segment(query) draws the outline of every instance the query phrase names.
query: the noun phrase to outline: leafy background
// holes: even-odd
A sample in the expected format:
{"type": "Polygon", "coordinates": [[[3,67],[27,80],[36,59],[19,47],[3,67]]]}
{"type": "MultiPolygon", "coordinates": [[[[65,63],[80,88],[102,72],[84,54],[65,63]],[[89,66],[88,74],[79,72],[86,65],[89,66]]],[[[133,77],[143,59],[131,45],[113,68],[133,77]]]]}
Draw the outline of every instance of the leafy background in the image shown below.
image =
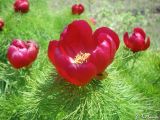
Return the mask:
{"type": "Polygon", "coordinates": [[[25,14],[14,13],[12,8],[13,0],[0,0],[0,16],[4,18],[6,25],[4,29],[0,34],[0,120],[135,120],[147,119],[160,120],[160,55],[159,51],[160,39],[159,35],[160,31],[160,27],[159,0],[148,1],[150,0],[133,1],[125,0],[121,1],[111,0],[81,0],[77,1],[69,0],[62,0],[58,1],[54,0],[30,0],[30,4],[31,8],[29,13],[25,14]],[[84,87],[76,87],[65,82],[58,76],[53,66],[49,61],[47,55],[47,50],[49,41],[55,39],[59,39],[59,35],[67,24],[76,19],[84,19],[88,21],[94,30],[101,26],[106,26],[110,27],[118,33],[121,40],[123,41],[123,33],[127,31],[131,32],[134,26],[140,26],[144,28],[147,33],[147,35],[151,37],[151,47],[147,51],[134,54],[126,49],[125,48],[123,42],[121,44],[114,61],[106,70],[108,74],[100,81],[95,79],[91,83],[84,87]],[[18,38],[26,40],[32,39],[38,42],[40,48],[40,52],[38,58],[33,64],[31,68],[16,70],[11,67],[7,60],[6,55],[7,49],[13,38],[18,38]],[[73,16],[70,9],[71,5],[78,2],[85,4],[86,10],[82,16],[73,16]],[[97,22],[96,27],[89,22],[90,17],[95,18],[97,22]]]}

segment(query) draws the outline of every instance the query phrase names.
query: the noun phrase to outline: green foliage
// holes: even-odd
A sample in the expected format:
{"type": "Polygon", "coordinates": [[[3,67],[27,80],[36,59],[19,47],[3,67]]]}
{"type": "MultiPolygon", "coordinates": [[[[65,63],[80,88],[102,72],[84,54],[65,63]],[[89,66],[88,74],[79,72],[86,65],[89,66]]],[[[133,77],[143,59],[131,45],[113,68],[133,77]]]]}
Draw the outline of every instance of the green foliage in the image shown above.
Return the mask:
{"type": "Polygon", "coordinates": [[[25,110],[27,118],[24,119],[41,119],[46,120],[54,118],[58,120],[63,120],[61,119],[70,120],[81,120],[85,119],[89,120],[104,119],[104,120],[109,119],[116,119],[114,120],[120,119],[124,120],[125,119],[134,119],[137,114],[141,114],[145,110],[151,110],[153,106],[148,106],[146,102],[147,98],[143,98],[141,94],[136,92],[132,87],[132,86],[127,83],[120,78],[117,71],[113,71],[108,78],[102,81],[96,80],[93,81],[88,85],[84,87],[76,87],[69,84],[60,79],[55,73],[49,79],[47,78],[37,83],[37,87],[35,89],[35,83],[31,88],[31,92],[24,93],[25,105],[26,110],[25,110]]]}
{"type": "MultiPolygon", "coordinates": [[[[88,20],[87,16],[75,16],[71,15],[70,9],[63,9],[60,11],[54,11],[50,5],[52,1],[36,0],[31,0],[31,9],[29,13],[23,15],[18,13],[14,13],[11,6],[12,6],[13,0],[7,0],[5,1],[0,1],[0,8],[1,16],[6,21],[6,25],[4,31],[0,32],[0,108],[0,120],[127,120],[142,119],[141,116],[145,116],[158,117],[160,110],[160,74],[159,76],[160,68],[160,53],[151,49],[145,52],[138,53],[134,53],[124,48],[124,45],[122,44],[113,63],[105,70],[109,75],[102,80],[94,79],[91,83],[83,87],[76,87],[66,82],[61,78],[60,78],[52,65],[49,61],[47,55],[47,49],[49,41],[53,39],[59,39],[60,34],[67,24],[76,19],[84,19],[88,20]],[[40,52],[37,59],[30,68],[18,70],[14,69],[7,61],[6,55],[7,49],[13,38],[18,38],[27,40],[30,39],[36,40],[40,47],[40,52]]],[[[107,5],[106,7],[98,8],[93,16],[97,19],[97,26],[107,26],[111,27],[118,32],[121,39],[124,31],[131,31],[133,27],[138,25],[147,26],[148,21],[141,15],[134,16],[129,12],[121,12],[115,9],[106,2],[104,2],[104,6],[107,5]]],[[[121,8],[120,3],[118,3],[121,8]]]]}

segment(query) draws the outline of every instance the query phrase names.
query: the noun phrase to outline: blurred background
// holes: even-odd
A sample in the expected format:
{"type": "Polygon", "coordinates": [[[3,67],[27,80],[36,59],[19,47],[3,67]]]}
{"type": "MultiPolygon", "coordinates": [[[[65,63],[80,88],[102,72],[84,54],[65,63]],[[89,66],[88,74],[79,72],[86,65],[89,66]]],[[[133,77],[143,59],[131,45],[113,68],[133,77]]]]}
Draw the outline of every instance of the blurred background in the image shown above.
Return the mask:
{"type": "Polygon", "coordinates": [[[151,44],[153,49],[158,49],[160,45],[160,35],[159,37],[160,31],[160,0],[76,0],[51,0],[54,1],[50,4],[49,4],[51,8],[52,8],[56,11],[57,9],[61,10],[64,8],[70,8],[70,4],[80,3],[84,4],[87,12],[86,11],[88,17],[93,17],[97,22],[97,26],[102,26],[106,25],[113,28],[113,29],[118,30],[121,34],[125,32],[125,30],[129,30],[131,31],[133,27],[138,26],[144,28],[147,33],[151,38],[152,42],[151,44]],[[123,28],[126,27],[126,24],[128,24],[128,28],[123,28]]]}
{"type": "Polygon", "coordinates": [[[26,14],[15,13],[13,9],[13,4],[14,0],[0,0],[0,15],[5,21],[5,28],[0,34],[0,120],[80,120],[156,120],[160,120],[160,50],[160,0],[30,0],[30,11],[26,14]],[[88,21],[93,17],[96,21],[96,26],[89,22],[93,29],[94,30],[101,26],[106,26],[111,28],[118,34],[121,41],[121,45],[117,53],[114,62],[105,70],[108,74],[101,81],[93,80],[90,84],[83,88],[75,87],[64,81],[57,81],[58,74],[54,67],[49,61],[47,54],[48,45],[50,40],[59,40],[59,37],[64,28],[75,19],[84,19],[88,21]],[[6,55],[9,46],[13,38],[19,38],[23,40],[34,40],[39,44],[40,48],[39,54],[37,59],[30,68],[17,70],[12,67],[8,61],[6,55]],[[146,31],[147,36],[150,36],[151,40],[151,46],[148,50],[136,54],[126,49],[123,42],[123,35],[126,31],[131,32],[133,28],[138,26],[141,27],[146,31]],[[85,7],[85,12],[81,15],[71,15],[71,6],[76,3],[82,3],[85,7]]]}

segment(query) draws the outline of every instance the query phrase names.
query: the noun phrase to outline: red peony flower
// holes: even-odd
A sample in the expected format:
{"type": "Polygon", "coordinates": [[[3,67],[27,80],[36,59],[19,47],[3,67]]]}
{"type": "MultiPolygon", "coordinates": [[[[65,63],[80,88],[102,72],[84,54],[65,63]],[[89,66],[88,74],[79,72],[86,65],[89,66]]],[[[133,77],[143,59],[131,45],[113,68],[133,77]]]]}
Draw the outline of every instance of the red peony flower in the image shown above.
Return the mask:
{"type": "Polygon", "coordinates": [[[79,15],[83,13],[84,11],[84,6],[81,4],[76,4],[72,6],[72,14],[79,14],[79,15]]]}
{"type": "Polygon", "coordinates": [[[14,4],[14,8],[15,12],[27,13],[29,10],[29,1],[27,0],[16,0],[14,4]]]}
{"type": "Polygon", "coordinates": [[[13,67],[18,69],[20,68],[30,66],[28,65],[32,64],[33,60],[34,62],[36,58],[39,50],[39,48],[36,42],[32,41],[28,41],[24,42],[24,41],[18,39],[14,39],[8,49],[7,57],[9,61],[13,67]]]}
{"type": "Polygon", "coordinates": [[[0,30],[2,30],[4,26],[4,22],[3,19],[0,18],[0,30]]]}
{"type": "Polygon", "coordinates": [[[102,73],[105,69],[113,60],[120,43],[118,35],[113,31],[107,27],[103,27],[98,29],[93,33],[91,28],[88,23],[83,20],[79,20],[73,22],[66,27],[62,33],[59,41],[50,41],[48,49],[48,56],[50,60],[56,68],[60,75],[66,80],[71,83],[78,86],[82,86],[86,84],[91,81],[91,79],[97,75],[98,74],[102,73]]]}
{"type": "Polygon", "coordinates": [[[146,37],[146,33],[144,32],[142,28],[137,28],[139,27],[135,28],[134,27],[133,33],[129,36],[127,31],[124,35],[124,42],[127,48],[131,49],[133,52],[143,51],[147,49],[150,45],[150,38],[148,37],[146,37]]]}

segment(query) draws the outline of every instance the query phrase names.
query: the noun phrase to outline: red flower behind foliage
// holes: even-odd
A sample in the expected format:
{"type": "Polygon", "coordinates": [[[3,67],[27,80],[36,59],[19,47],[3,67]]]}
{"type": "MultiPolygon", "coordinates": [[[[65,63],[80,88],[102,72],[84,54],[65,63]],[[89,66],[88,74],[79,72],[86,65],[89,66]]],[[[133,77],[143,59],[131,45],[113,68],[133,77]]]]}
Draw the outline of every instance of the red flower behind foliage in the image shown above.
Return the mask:
{"type": "Polygon", "coordinates": [[[81,4],[76,4],[72,6],[72,14],[79,14],[79,15],[83,13],[84,11],[84,6],[81,4]]]}
{"type": "Polygon", "coordinates": [[[7,57],[9,61],[13,67],[18,69],[20,68],[29,66],[36,59],[39,49],[38,44],[33,41],[26,41],[26,42],[16,39],[14,39],[8,49],[7,57]]]}
{"type": "Polygon", "coordinates": [[[16,0],[14,4],[14,8],[15,12],[27,13],[29,10],[29,1],[27,0],[16,0]]]}
{"type": "Polygon", "coordinates": [[[137,28],[139,27],[135,28],[134,27],[133,33],[129,36],[127,31],[124,35],[124,42],[127,48],[131,49],[133,52],[143,51],[147,49],[150,45],[150,38],[148,37],[146,37],[146,33],[144,32],[142,28],[137,28]]]}
{"type": "Polygon", "coordinates": [[[90,19],[89,19],[92,24],[95,25],[96,25],[96,20],[95,19],[91,17],[90,19]]]}
{"type": "Polygon", "coordinates": [[[113,31],[107,27],[103,27],[98,29],[93,33],[91,28],[88,23],[83,20],[79,20],[73,22],[66,27],[60,37],[59,41],[52,40],[54,41],[50,41],[48,49],[48,56],[50,60],[56,68],[60,75],[66,80],[71,83],[78,86],[82,86],[86,84],[91,81],[91,79],[97,75],[98,74],[102,73],[105,69],[113,60],[116,52],[119,46],[119,38],[117,34],[113,31]]]}
{"type": "Polygon", "coordinates": [[[3,19],[0,18],[0,30],[2,30],[4,26],[4,22],[3,19]]]}

